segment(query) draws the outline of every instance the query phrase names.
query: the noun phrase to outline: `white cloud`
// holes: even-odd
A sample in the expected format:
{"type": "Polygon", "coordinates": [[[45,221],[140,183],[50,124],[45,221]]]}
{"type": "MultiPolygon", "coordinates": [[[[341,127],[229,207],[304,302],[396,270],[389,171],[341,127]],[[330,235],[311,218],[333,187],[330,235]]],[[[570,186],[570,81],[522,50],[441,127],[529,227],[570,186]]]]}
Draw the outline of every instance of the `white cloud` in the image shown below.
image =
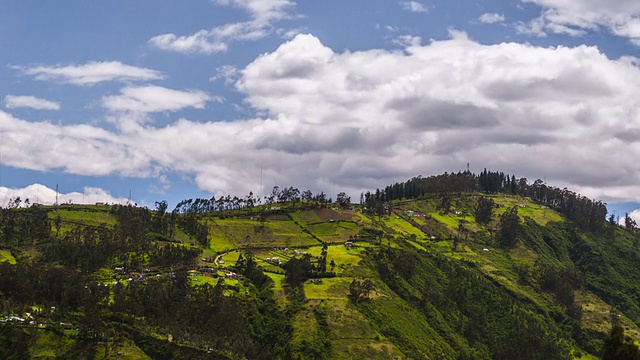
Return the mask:
{"type": "Polygon", "coordinates": [[[216,69],[216,75],[208,79],[211,81],[216,81],[220,79],[224,79],[227,85],[231,84],[236,81],[239,75],[239,70],[235,66],[231,65],[224,65],[216,69]]]}
{"type": "MultiPolygon", "coordinates": [[[[594,46],[545,48],[515,43],[484,45],[471,40],[462,32],[451,31],[451,39],[391,51],[378,49],[353,52],[336,52],[311,35],[299,35],[270,53],[263,54],[241,70],[235,86],[264,118],[201,122],[181,119],[160,127],[140,124],[132,113],[112,113],[116,124],[129,123],[128,127],[106,130],[94,125],[72,126],[22,120],[0,111],[0,148],[5,166],[95,176],[111,175],[159,178],[169,172],[191,176],[199,188],[215,193],[241,194],[259,190],[262,168],[265,190],[276,184],[324,191],[333,197],[340,190],[355,196],[360,192],[418,175],[462,170],[469,161],[474,172],[486,167],[534,179],[546,176],[549,183],[567,187],[606,201],[640,199],[640,171],[635,160],[640,154],[640,113],[637,97],[640,87],[640,69],[636,58],[609,59],[594,46]]],[[[124,93],[119,96],[135,99],[145,111],[157,104],[143,95],[124,93]]]]}
{"type": "MultiPolygon", "coordinates": [[[[289,0],[214,0],[215,4],[222,6],[233,6],[245,10],[252,18],[248,21],[225,24],[209,30],[202,29],[191,35],[180,36],[170,33],[154,36],[148,41],[151,45],[162,50],[184,53],[197,53],[210,54],[227,51],[229,41],[252,41],[264,38],[273,32],[273,23],[292,17],[289,12],[296,4],[289,0]]],[[[297,33],[300,29],[284,30],[279,28],[277,32],[291,37],[297,33]]]]}
{"type": "Polygon", "coordinates": [[[403,35],[397,37],[392,40],[394,44],[402,47],[419,46],[420,46],[422,41],[421,37],[417,36],[407,35],[403,35]]]}
{"type": "MultiPolygon", "coordinates": [[[[21,202],[21,206],[28,206],[36,203],[46,205],[53,205],[56,201],[56,191],[42,184],[33,184],[23,188],[14,188],[0,187],[0,206],[4,207],[8,205],[10,201],[15,200],[19,197],[21,202]],[[29,203],[26,203],[27,199],[29,203]]],[[[59,204],[67,203],[82,204],[93,204],[100,202],[111,204],[111,203],[126,204],[129,199],[113,197],[109,192],[101,188],[85,187],[82,192],[69,192],[67,193],[61,192],[57,194],[57,200],[59,204]]]]}
{"type": "Polygon", "coordinates": [[[424,5],[421,3],[417,1],[402,1],[401,4],[403,8],[404,9],[413,12],[428,12],[428,8],[424,5]]]}
{"type": "Polygon", "coordinates": [[[503,14],[493,13],[485,13],[480,16],[478,20],[482,23],[489,24],[505,22],[505,17],[503,14]]]}
{"type": "Polygon", "coordinates": [[[55,66],[44,66],[16,67],[16,69],[21,70],[24,74],[33,76],[36,80],[49,81],[55,81],[79,85],[93,85],[97,83],[108,81],[143,81],[163,79],[164,77],[161,72],[149,69],[132,66],[124,64],[118,61],[112,61],[110,62],[91,62],[81,65],[55,66]]]}
{"type": "Polygon", "coordinates": [[[281,20],[290,17],[288,11],[294,7],[295,3],[289,0],[214,0],[215,3],[222,6],[234,6],[245,10],[250,13],[253,18],[260,22],[266,23],[277,20],[281,20]]]}
{"type": "Polygon", "coordinates": [[[219,52],[223,52],[227,50],[227,45],[220,39],[212,39],[211,33],[205,30],[201,30],[192,35],[180,36],[179,37],[174,34],[164,34],[153,37],[149,41],[152,45],[160,49],[169,51],[191,53],[201,53],[210,54],[219,52]]]}
{"type": "Polygon", "coordinates": [[[171,187],[171,183],[167,178],[165,175],[160,175],[157,179],[158,184],[151,184],[148,190],[151,193],[155,194],[159,194],[161,195],[166,193],[171,187]]]}
{"type": "Polygon", "coordinates": [[[5,104],[6,108],[10,109],[17,108],[30,108],[40,110],[60,110],[60,104],[52,101],[31,96],[27,96],[7,95],[5,98],[5,104]]]}
{"type": "Polygon", "coordinates": [[[572,36],[585,36],[587,32],[603,28],[615,35],[628,38],[634,43],[640,39],[640,2],[633,0],[616,0],[610,1],[588,0],[521,0],[524,2],[533,3],[542,7],[543,11],[541,16],[528,25],[542,27],[545,32],[564,34],[572,36]]]}
{"type": "MultiPolygon", "coordinates": [[[[629,213],[629,217],[630,217],[638,224],[640,224],[640,209],[636,209],[629,213]]],[[[620,225],[624,225],[624,216],[620,216],[620,221],[619,219],[620,225]]]]}
{"type": "Polygon", "coordinates": [[[142,87],[127,87],[121,90],[121,95],[107,96],[103,97],[102,102],[103,107],[111,111],[126,111],[146,113],[169,111],[177,111],[186,108],[204,109],[207,102],[212,101],[222,101],[222,98],[213,98],[204,92],[196,90],[188,91],[182,91],[156,86],[146,86],[142,87]]]}
{"type": "Polygon", "coordinates": [[[528,23],[520,22],[516,22],[514,25],[515,29],[518,34],[529,35],[527,36],[546,37],[547,35],[545,28],[546,24],[542,18],[536,18],[528,23]]]}
{"type": "Polygon", "coordinates": [[[304,27],[297,27],[299,28],[287,29],[279,29],[275,32],[283,39],[286,40],[290,40],[295,37],[295,36],[304,32],[305,32],[306,28],[304,27]]]}

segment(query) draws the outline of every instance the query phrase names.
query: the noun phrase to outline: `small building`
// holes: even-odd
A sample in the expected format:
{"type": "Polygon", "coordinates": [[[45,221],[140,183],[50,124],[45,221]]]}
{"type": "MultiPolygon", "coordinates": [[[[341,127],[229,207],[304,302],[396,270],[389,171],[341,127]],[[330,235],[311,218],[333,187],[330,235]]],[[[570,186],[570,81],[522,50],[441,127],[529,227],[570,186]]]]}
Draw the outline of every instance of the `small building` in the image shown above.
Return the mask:
{"type": "Polygon", "coordinates": [[[347,247],[354,247],[354,243],[350,241],[347,241],[343,244],[347,247]]]}
{"type": "Polygon", "coordinates": [[[225,274],[225,277],[226,279],[239,280],[243,278],[243,275],[232,272],[225,274]]]}
{"type": "Polygon", "coordinates": [[[414,215],[414,211],[410,210],[408,210],[404,212],[404,215],[409,217],[413,217],[414,215]]]}

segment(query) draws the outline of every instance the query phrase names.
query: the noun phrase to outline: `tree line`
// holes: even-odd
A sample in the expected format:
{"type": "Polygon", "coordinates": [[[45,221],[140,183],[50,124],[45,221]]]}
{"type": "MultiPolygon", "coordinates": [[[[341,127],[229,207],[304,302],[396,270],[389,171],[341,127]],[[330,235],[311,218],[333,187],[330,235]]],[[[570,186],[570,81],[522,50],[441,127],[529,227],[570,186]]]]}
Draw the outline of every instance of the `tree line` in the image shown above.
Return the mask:
{"type": "Polygon", "coordinates": [[[600,201],[593,200],[564,188],[562,189],[548,185],[543,181],[539,179],[530,184],[526,178],[520,178],[501,172],[494,172],[484,169],[480,174],[474,174],[469,171],[454,173],[446,173],[425,178],[420,176],[412,178],[406,181],[393,184],[381,189],[376,189],[373,193],[368,191],[361,196],[361,200],[367,204],[384,203],[394,200],[413,199],[428,196],[439,196],[443,198],[443,204],[446,205],[446,199],[450,199],[452,194],[458,194],[475,192],[498,193],[527,197],[552,208],[562,213],[580,227],[595,232],[600,232],[603,228],[607,213],[606,205],[600,201]]]}

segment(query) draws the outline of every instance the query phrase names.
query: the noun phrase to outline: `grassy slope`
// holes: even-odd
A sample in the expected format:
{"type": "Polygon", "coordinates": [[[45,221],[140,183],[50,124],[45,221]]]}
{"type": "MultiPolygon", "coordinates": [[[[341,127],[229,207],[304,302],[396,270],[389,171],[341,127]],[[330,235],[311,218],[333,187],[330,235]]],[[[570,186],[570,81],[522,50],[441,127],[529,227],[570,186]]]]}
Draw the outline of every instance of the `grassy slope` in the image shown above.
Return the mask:
{"type": "Polygon", "coordinates": [[[9,250],[0,250],[0,263],[7,261],[10,263],[8,264],[16,264],[16,260],[13,256],[9,250]]]}
{"type": "MultiPolygon", "coordinates": [[[[476,223],[472,215],[473,196],[454,200],[453,209],[460,209],[460,214],[451,213],[445,214],[437,210],[437,201],[408,201],[400,205],[401,210],[412,210],[423,213],[447,227],[447,232],[452,235],[462,235],[457,229],[461,221],[470,232],[482,235],[478,237],[471,236],[467,242],[463,242],[454,250],[452,240],[426,241],[410,242],[416,249],[437,252],[455,259],[476,263],[483,272],[510,291],[531,302],[541,309],[549,309],[551,313],[562,311],[551,295],[541,292],[537,288],[519,283],[519,276],[517,269],[525,265],[533,269],[536,259],[562,267],[574,265],[569,256],[572,246],[565,240],[570,237],[562,227],[552,225],[565,220],[560,214],[521,197],[505,197],[501,196],[491,196],[500,207],[494,211],[494,220],[490,226],[495,229],[498,225],[496,218],[509,207],[519,205],[519,214],[525,225],[527,235],[516,248],[506,251],[493,247],[491,237],[485,228],[476,223]],[[540,226],[545,226],[544,230],[540,231],[540,226]],[[490,251],[482,251],[486,247],[490,251]]],[[[601,284],[595,288],[589,287],[576,293],[576,301],[583,309],[584,315],[581,323],[583,328],[599,333],[601,337],[606,336],[611,325],[609,311],[611,307],[606,300],[596,295],[592,290],[602,293],[606,292],[615,294],[615,290],[606,286],[606,280],[591,273],[593,281],[601,284]]],[[[617,282],[623,286],[629,281],[625,281],[607,262],[615,262],[619,269],[627,264],[617,256],[614,260],[609,256],[602,255],[600,262],[606,262],[606,272],[617,282]]],[[[615,242],[615,254],[638,253],[630,248],[631,240],[619,235],[615,242]]],[[[583,242],[596,249],[595,254],[613,252],[602,249],[602,239],[594,239],[590,236],[583,236],[583,242]]],[[[639,333],[637,323],[628,319],[624,314],[620,317],[630,336],[637,337],[639,333]]],[[[626,287],[627,293],[634,293],[634,289],[626,287]]],[[[420,225],[425,220],[414,218],[420,225]]],[[[627,304],[631,310],[636,310],[632,304],[627,304]]]]}
{"type": "Polygon", "coordinates": [[[92,355],[94,359],[98,360],[119,359],[148,360],[152,358],[148,356],[130,340],[124,340],[107,344],[100,342],[94,349],[90,351],[87,345],[66,336],[62,336],[51,331],[39,330],[33,336],[34,340],[30,350],[31,356],[34,359],[69,358],[81,358],[92,355]],[[107,353],[106,349],[107,345],[109,349],[107,353]]]}
{"type": "MultiPolygon", "coordinates": [[[[328,263],[334,259],[338,277],[327,279],[320,285],[308,283],[303,287],[310,304],[299,313],[293,324],[299,336],[294,342],[319,336],[317,321],[313,315],[314,307],[322,305],[327,314],[333,358],[391,358],[404,357],[403,353],[435,358],[452,354],[451,339],[446,339],[431,326],[430,322],[400,299],[378,279],[377,275],[361,264],[364,249],[373,245],[365,244],[355,249],[349,249],[340,244],[373,224],[370,219],[356,212],[325,209],[321,211],[299,211],[291,214],[292,221],[284,217],[269,219],[262,230],[258,221],[244,218],[209,218],[211,245],[204,254],[225,253],[223,268],[232,266],[240,253],[232,250],[248,247],[279,247],[307,246],[311,256],[319,256],[321,249],[319,240],[338,243],[328,247],[328,263]],[[351,280],[357,277],[368,277],[373,279],[379,292],[371,301],[356,307],[347,298],[351,280]],[[382,332],[394,334],[394,338],[385,338],[382,332]]],[[[404,202],[398,208],[427,214],[426,218],[414,217],[414,221],[420,225],[429,224],[439,239],[433,240],[406,220],[395,215],[383,217],[377,227],[385,230],[390,236],[384,241],[385,245],[397,246],[394,239],[414,235],[411,243],[417,250],[442,254],[450,258],[476,264],[482,272],[512,293],[542,309],[551,309],[551,313],[560,311],[552,296],[538,291],[534,286],[520,284],[517,268],[526,265],[532,267],[538,259],[563,266],[572,262],[568,255],[578,247],[588,247],[594,251],[584,253],[578,261],[593,261],[592,256],[605,262],[606,274],[613,274],[615,281],[608,288],[604,278],[591,278],[596,286],[586,288],[576,293],[576,300],[583,308],[582,328],[603,334],[610,328],[609,304],[611,300],[597,295],[607,291],[616,292],[610,287],[625,283],[624,276],[613,270],[613,266],[629,266],[635,259],[622,259],[625,252],[638,253],[632,247],[632,240],[622,233],[604,249],[602,242],[584,235],[577,244],[569,245],[558,240],[567,235],[560,226],[554,226],[554,222],[564,221],[562,216],[523,198],[515,197],[491,196],[500,207],[495,210],[491,227],[497,228],[497,216],[510,206],[518,205],[520,217],[533,223],[525,224],[529,235],[515,248],[508,251],[496,249],[486,227],[476,223],[472,215],[474,195],[454,200],[453,209],[459,210],[461,214],[438,212],[437,200],[404,202]],[[471,235],[454,249],[452,240],[440,239],[451,235],[461,235],[458,229],[461,221],[471,235]],[[535,224],[546,227],[541,231],[535,224]]],[[[56,215],[50,213],[51,219],[59,215],[63,221],[62,232],[68,230],[76,223],[113,226],[115,219],[104,207],[60,209],[56,215]]],[[[292,250],[281,250],[253,250],[262,267],[270,271],[282,271],[278,267],[263,260],[268,257],[279,256],[283,262],[293,256],[292,250]]],[[[275,282],[276,297],[281,305],[288,303],[283,291],[284,275],[267,273],[275,282]]],[[[623,314],[622,320],[630,335],[639,338],[638,316],[633,312],[629,318],[623,314]]],[[[191,278],[193,284],[216,283],[217,279],[199,275],[191,278]]],[[[4,250],[0,252],[0,261],[12,261],[12,255],[4,250]]],[[[226,280],[229,285],[241,287],[241,282],[226,280]]],[[[39,351],[47,353],[52,346],[43,345],[39,351]]],[[[178,239],[186,242],[188,237],[180,231],[178,239]]],[[[634,289],[626,285],[625,290],[634,289]]]]}

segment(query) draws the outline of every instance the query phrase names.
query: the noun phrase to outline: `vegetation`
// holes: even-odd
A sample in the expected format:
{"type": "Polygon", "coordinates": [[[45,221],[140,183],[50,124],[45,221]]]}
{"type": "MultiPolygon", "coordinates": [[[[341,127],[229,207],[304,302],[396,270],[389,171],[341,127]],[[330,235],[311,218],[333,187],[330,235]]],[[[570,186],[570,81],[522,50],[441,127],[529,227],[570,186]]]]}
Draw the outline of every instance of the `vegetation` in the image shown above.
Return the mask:
{"type": "Polygon", "coordinates": [[[219,359],[380,359],[403,358],[455,359],[637,359],[640,327],[640,233],[630,216],[621,227],[606,215],[604,204],[565,190],[487,170],[477,175],[467,172],[414,179],[362,194],[361,204],[353,204],[345,192],[337,194],[335,203],[324,194],[278,187],[261,199],[254,196],[183,200],[171,211],[165,201],[156,202],[153,210],[134,206],[27,206],[18,198],[0,211],[0,359],[48,358],[219,359]]]}

